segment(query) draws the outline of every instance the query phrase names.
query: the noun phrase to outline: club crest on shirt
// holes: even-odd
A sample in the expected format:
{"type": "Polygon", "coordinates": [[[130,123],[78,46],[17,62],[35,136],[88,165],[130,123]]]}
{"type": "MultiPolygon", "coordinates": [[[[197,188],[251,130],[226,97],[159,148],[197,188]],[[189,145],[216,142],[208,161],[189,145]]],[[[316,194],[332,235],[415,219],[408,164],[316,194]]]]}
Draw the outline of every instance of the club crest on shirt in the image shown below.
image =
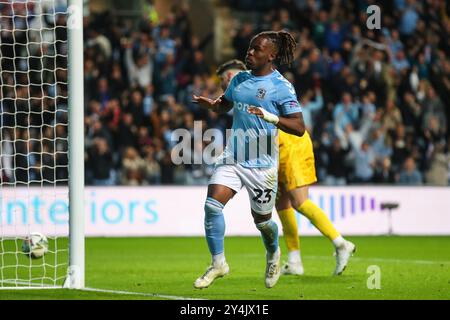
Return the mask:
{"type": "Polygon", "coordinates": [[[267,91],[263,88],[259,88],[257,91],[257,93],[256,98],[260,100],[263,100],[265,96],[266,92],[267,91]]]}

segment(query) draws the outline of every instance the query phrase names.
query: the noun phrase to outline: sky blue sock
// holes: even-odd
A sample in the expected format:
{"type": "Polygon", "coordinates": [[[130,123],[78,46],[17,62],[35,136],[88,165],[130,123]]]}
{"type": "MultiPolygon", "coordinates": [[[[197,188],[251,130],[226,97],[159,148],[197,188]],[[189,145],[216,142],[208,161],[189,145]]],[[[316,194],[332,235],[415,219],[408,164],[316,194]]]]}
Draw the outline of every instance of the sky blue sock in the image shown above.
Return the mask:
{"type": "Polygon", "coordinates": [[[220,202],[210,197],[207,197],[204,208],[205,212],[205,218],[204,222],[206,238],[208,244],[209,250],[212,255],[216,255],[224,252],[224,245],[225,223],[224,217],[222,211],[224,207],[220,202]]]}
{"type": "Polygon", "coordinates": [[[270,220],[260,223],[256,224],[257,229],[260,230],[263,241],[266,249],[268,253],[275,253],[277,250],[279,245],[278,242],[278,227],[276,223],[271,219],[270,220]]]}

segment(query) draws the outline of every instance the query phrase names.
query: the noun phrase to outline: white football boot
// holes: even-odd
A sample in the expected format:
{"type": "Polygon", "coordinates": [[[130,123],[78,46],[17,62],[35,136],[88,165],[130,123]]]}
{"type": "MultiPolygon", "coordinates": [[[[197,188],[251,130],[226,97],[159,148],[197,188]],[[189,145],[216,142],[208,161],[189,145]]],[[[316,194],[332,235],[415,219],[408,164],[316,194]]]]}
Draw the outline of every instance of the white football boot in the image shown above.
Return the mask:
{"type": "Polygon", "coordinates": [[[304,269],[302,263],[303,262],[288,262],[284,263],[281,269],[281,273],[284,275],[303,275],[304,273],[304,269]]]}
{"type": "Polygon", "coordinates": [[[210,265],[204,274],[200,277],[194,282],[194,287],[198,289],[201,289],[206,288],[211,285],[214,280],[218,278],[222,277],[228,274],[229,272],[229,268],[228,264],[225,262],[218,266],[210,265]]]}
{"type": "Polygon", "coordinates": [[[277,282],[281,274],[281,267],[280,269],[281,261],[281,252],[280,248],[278,248],[273,259],[269,261],[268,258],[267,253],[266,255],[267,263],[266,267],[265,280],[265,284],[267,288],[272,288],[277,282]]]}
{"type": "Polygon", "coordinates": [[[340,247],[336,248],[335,254],[336,258],[336,267],[334,273],[334,275],[341,275],[342,273],[345,269],[351,256],[356,252],[356,247],[352,242],[345,240],[345,241],[340,247]]]}

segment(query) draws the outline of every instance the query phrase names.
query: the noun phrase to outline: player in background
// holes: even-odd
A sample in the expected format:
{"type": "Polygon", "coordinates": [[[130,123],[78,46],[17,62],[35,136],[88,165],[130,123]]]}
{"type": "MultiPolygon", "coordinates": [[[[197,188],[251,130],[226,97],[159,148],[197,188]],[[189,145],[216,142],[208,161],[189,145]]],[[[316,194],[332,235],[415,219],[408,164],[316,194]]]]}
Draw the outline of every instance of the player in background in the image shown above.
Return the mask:
{"type": "Polygon", "coordinates": [[[278,132],[277,128],[299,136],[304,135],[305,127],[300,107],[293,86],[274,68],[274,63],[279,65],[292,63],[295,46],[295,41],[289,33],[282,31],[280,32],[262,32],[255,36],[251,41],[247,51],[246,64],[249,70],[238,73],[232,80],[224,94],[215,100],[204,97],[193,96],[194,101],[211,110],[221,113],[227,112],[233,108],[233,119],[232,132],[225,149],[217,161],[214,172],[210,180],[205,205],[205,234],[209,250],[212,256],[212,262],[204,274],[194,282],[194,288],[206,288],[217,278],[229,274],[229,267],[225,259],[224,246],[225,223],[222,211],[227,202],[245,185],[250,198],[251,210],[255,225],[260,232],[266,251],[266,263],[265,284],[269,289],[276,284],[281,273],[280,262],[281,253],[278,243],[278,226],[271,218],[277,191],[278,152],[276,140],[278,132]],[[270,141],[271,145],[261,151],[254,157],[245,157],[241,159],[235,155],[248,148],[253,141],[270,141]],[[238,132],[244,132],[249,135],[242,139],[238,132]]]}
{"type": "MultiPolygon", "coordinates": [[[[304,271],[301,259],[297,220],[294,208],[310,220],[317,229],[335,245],[336,265],[333,275],[340,275],[344,270],[351,255],[356,249],[354,244],[344,239],[334,227],[323,211],[313,202],[309,198],[309,186],[317,181],[315,170],[313,147],[311,139],[307,131],[300,137],[288,134],[279,129],[279,149],[278,190],[276,202],[276,207],[282,226],[288,252],[288,260],[282,267],[282,274],[302,275],[304,271]]],[[[244,63],[235,59],[224,63],[218,68],[216,72],[220,79],[222,88],[225,92],[231,80],[237,73],[246,69],[244,63]]]]}

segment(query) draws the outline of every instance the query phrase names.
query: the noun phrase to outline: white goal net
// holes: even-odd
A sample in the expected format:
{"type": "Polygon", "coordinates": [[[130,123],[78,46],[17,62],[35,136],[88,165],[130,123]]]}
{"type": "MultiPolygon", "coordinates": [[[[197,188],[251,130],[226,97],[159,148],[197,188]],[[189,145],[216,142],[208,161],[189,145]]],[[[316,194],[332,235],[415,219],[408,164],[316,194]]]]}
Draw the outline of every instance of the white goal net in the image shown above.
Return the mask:
{"type": "Polygon", "coordinates": [[[33,1],[0,0],[0,119],[1,123],[0,140],[0,288],[13,287],[44,287],[49,286],[62,287],[69,266],[68,145],[68,76],[67,5],[66,1],[51,0],[33,1]],[[33,259],[22,251],[23,240],[33,232],[38,232],[48,237],[48,251],[42,258],[33,259]]]}

